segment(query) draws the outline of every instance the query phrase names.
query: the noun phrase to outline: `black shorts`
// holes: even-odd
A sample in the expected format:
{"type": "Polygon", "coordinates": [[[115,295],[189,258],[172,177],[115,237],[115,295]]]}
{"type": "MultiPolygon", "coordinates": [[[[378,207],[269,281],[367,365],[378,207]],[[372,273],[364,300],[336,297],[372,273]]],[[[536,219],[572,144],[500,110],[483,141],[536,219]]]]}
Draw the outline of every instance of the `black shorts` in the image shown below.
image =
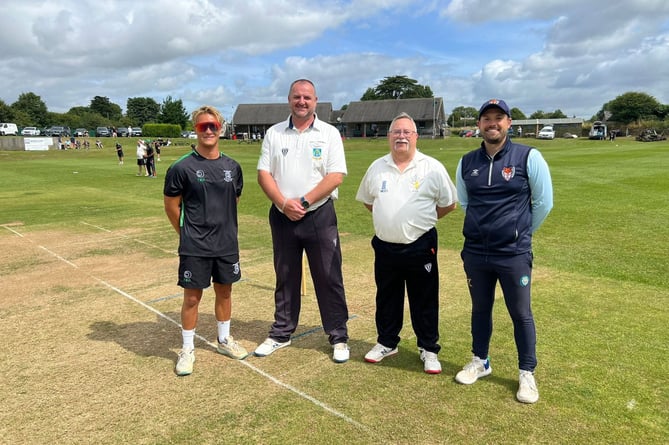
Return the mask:
{"type": "Polygon", "coordinates": [[[209,287],[213,278],[213,282],[223,284],[230,284],[241,280],[241,273],[238,256],[222,257],[208,257],[180,256],[179,269],[178,285],[184,288],[193,289],[204,289],[209,287]]]}
{"type": "Polygon", "coordinates": [[[140,166],[144,166],[145,164],[145,160],[143,159],[137,159],[137,165],[140,166]]]}

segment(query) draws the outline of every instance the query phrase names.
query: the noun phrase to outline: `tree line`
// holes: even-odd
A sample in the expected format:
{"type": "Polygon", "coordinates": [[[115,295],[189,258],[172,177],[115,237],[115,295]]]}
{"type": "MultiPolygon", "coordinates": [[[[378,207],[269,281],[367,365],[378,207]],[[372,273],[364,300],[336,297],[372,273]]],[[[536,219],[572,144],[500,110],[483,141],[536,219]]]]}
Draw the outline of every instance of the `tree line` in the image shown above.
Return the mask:
{"type": "MultiPolygon", "coordinates": [[[[180,99],[174,99],[169,95],[160,105],[153,98],[143,97],[128,98],[126,105],[126,112],[124,116],[120,106],[111,102],[107,97],[95,96],[89,105],[73,107],[66,113],[57,113],[49,112],[46,105],[37,94],[30,92],[21,94],[15,103],[7,105],[0,99],[0,122],[14,122],[20,127],[29,126],[45,127],[53,125],[66,125],[72,128],[81,128],[142,126],[146,123],[178,124],[182,129],[186,129],[189,122],[189,117],[180,99]]],[[[662,104],[649,94],[641,92],[626,92],[603,105],[599,112],[592,116],[591,121],[608,120],[624,124],[639,123],[643,121],[664,121],[669,114],[669,105],[662,104]]],[[[429,86],[420,85],[416,80],[404,75],[384,77],[376,86],[367,89],[359,100],[398,100],[416,98],[433,98],[434,94],[429,86]]],[[[448,124],[453,127],[473,125],[476,121],[478,109],[472,106],[458,106],[452,110],[448,118],[448,124]]],[[[515,107],[510,110],[512,119],[516,120],[531,119],[564,118],[569,117],[560,109],[548,112],[538,110],[527,116],[519,109],[515,107]]],[[[343,105],[342,110],[346,109],[348,105],[343,105]]]]}
{"type": "Polygon", "coordinates": [[[42,128],[58,125],[68,126],[72,128],[123,127],[141,127],[147,123],[175,124],[186,130],[189,120],[189,116],[185,109],[182,101],[168,96],[160,105],[153,98],[143,97],[136,97],[127,99],[125,116],[119,105],[111,102],[108,97],[95,96],[88,106],[77,106],[72,108],[65,113],[50,112],[41,97],[31,91],[20,95],[16,102],[8,105],[0,99],[0,122],[15,122],[19,127],[32,126],[42,128]]]}

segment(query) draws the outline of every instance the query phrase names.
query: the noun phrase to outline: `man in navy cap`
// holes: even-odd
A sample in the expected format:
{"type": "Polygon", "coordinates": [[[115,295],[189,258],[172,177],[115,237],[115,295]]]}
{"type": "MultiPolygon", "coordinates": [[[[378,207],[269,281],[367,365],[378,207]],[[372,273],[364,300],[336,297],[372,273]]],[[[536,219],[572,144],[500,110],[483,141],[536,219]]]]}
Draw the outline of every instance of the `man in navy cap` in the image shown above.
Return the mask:
{"type": "Polygon", "coordinates": [[[503,100],[490,99],[480,107],[477,126],[483,139],[481,147],[468,153],[461,158],[456,171],[456,187],[461,206],[465,213],[463,232],[465,240],[461,255],[472,302],[471,326],[473,359],[456,375],[455,380],[462,384],[471,384],[492,372],[488,355],[493,323],[492,316],[496,284],[500,283],[507,309],[512,319],[519,366],[519,388],[516,395],[517,400],[524,403],[535,403],[539,396],[534,374],[536,364],[536,331],[531,306],[532,236],[547,216],[553,205],[552,183],[548,166],[539,151],[534,148],[512,142],[507,133],[512,123],[509,107],[503,100]]]}

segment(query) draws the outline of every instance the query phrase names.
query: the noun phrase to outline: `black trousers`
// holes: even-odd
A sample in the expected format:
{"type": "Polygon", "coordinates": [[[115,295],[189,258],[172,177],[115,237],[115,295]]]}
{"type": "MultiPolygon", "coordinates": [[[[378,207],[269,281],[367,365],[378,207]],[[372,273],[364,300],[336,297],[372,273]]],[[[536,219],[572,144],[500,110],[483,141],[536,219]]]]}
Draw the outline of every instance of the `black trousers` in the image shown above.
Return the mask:
{"type": "Polygon", "coordinates": [[[418,347],[437,354],[440,350],[438,325],[439,307],[439,276],[437,258],[438,237],[436,229],[433,228],[411,244],[398,244],[384,242],[375,236],[372,240],[372,246],[375,252],[375,279],[377,288],[376,301],[376,323],[378,336],[377,341],[386,347],[395,348],[401,339],[399,335],[403,324],[405,286],[408,298],[411,321],[417,340],[418,347]]]}
{"type": "Polygon", "coordinates": [[[274,254],[274,266],[276,278],[274,322],[269,333],[269,337],[281,342],[287,341],[297,328],[301,306],[302,256],[305,251],[311,273],[323,328],[328,335],[331,344],[348,341],[347,326],[348,312],[343,283],[342,258],[336,215],[332,199],[328,201],[317,209],[307,213],[302,220],[294,222],[289,219],[274,206],[271,206],[269,214],[274,254]]]}

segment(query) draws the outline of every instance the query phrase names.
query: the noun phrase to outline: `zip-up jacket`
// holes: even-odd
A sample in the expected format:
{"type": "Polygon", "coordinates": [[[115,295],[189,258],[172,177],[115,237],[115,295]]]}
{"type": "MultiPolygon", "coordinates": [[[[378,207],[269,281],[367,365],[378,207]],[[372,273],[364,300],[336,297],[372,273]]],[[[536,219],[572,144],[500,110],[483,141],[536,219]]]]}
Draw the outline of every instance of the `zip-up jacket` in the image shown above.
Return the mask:
{"type": "MultiPolygon", "coordinates": [[[[489,255],[516,255],[531,251],[533,226],[532,207],[532,193],[528,171],[528,160],[532,147],[514,143],[508,137],[504,146],[493,158],[487,154],[483,142],[480,148],[464,155],[458,166],[457,180],[466,192],[466,203],[463,233],[465,240],[463,250],[471,253],[489,255]]],[[[550,209],[552,205],[552,188],[550,189],[550,209]]]]}

